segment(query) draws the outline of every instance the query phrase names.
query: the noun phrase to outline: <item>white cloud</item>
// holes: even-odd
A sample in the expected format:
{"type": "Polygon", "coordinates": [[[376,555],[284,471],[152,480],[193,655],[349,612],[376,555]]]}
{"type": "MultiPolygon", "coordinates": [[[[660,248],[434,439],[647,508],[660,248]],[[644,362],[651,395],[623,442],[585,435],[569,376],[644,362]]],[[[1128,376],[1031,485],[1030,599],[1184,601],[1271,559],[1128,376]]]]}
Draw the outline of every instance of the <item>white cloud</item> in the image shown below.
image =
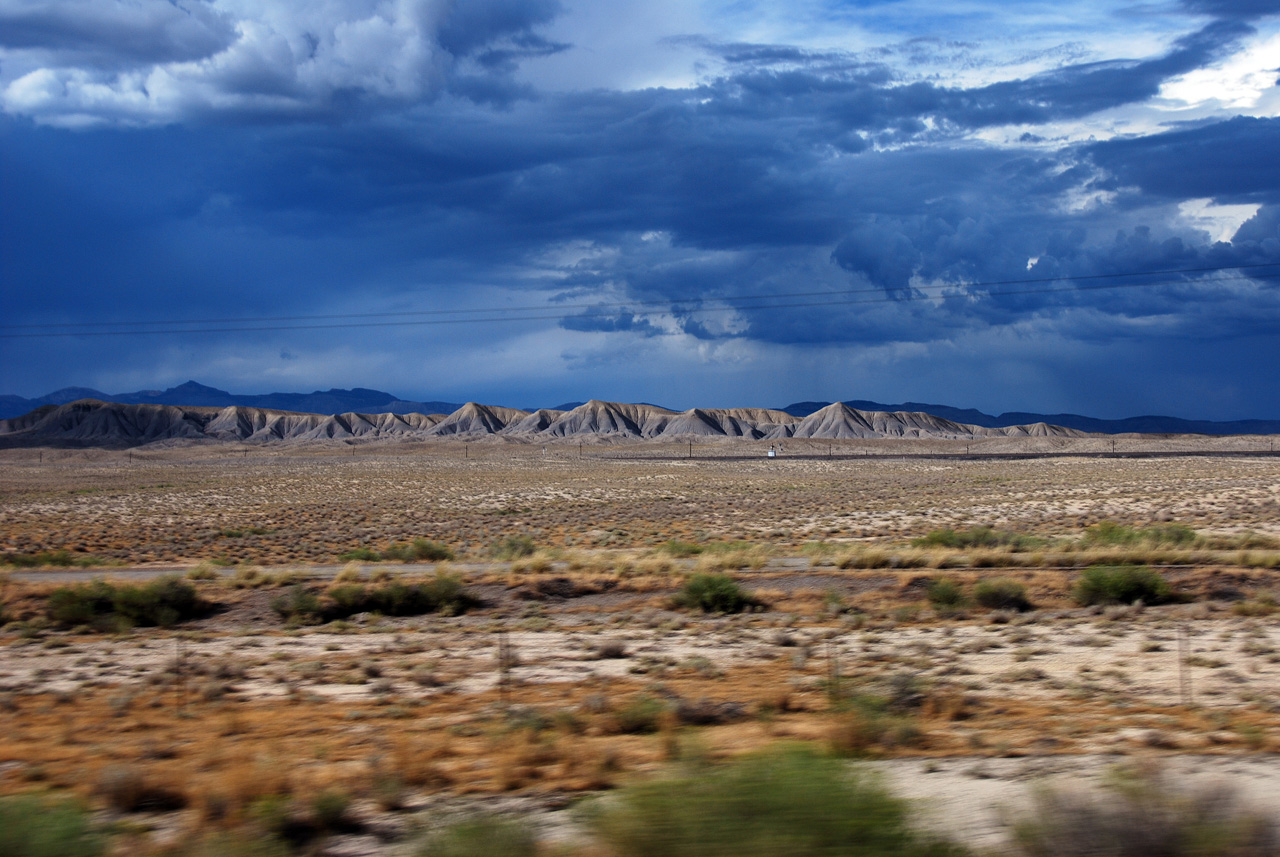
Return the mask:
{"type": "MultiPolygon", "coordinates": [[[[454,5],[444,0],[350,0],[297,4],[233,0],[191,4],[230,28],[226,44],[206,53],[171,49],[177,58],[140,56],[127,39],[116,45],[104,39],[92,55],[53,50],[56,46],[74,41],[79,28],[58,17],[17,45],[11,38],[0,51],[0,105],[6,112],[56,124],[80,124],[91,121],[147,123],[176,121],[213,111],[302,114],[330,111],[352,97],[410,103],[433,97],[444,89],[448,70],[460,60],[440,46],[437,34],[454,5]]],[[[126,20],[138,30],[151,25],[150,39],[159,43],[171,38],[167,21],[126,20]]],[[[500,24],[483,38],[500,38],[526,29],[517,16],[504,34],[500,24]]],[[[116,2],[106,7],[94,3],[98,17],[108,18],[101,8],[110,8],[117,17],[127,17],[130,7],[116,2]]],[[[147,1],[143,6],[169,5],[147,1]]]]}
{"type": "Polygon", "coordinates": [[[1229,242],[1241,225],[1256,214],[1260,206],[1256,204],[1242,204],[1220,205],[1214,204],[1212,199],[1194,199],[1181,202],[1177,207],[1183,219],[1196,228],[1207,232],[1211,241],[1218,242],[1229,242]]]}
{"type": "Polygon", "coordinates": [[[1248,41],[1242,48],[1221,61],[1169,81],[1161,88],[1160,103],[1166,110],[1187,110],[1201,107],[1249,111],[1257,107],[1264,94],[1275,89],[1277,76],[1277,63],[1280,59],[1280,24],[1272,22],[1266,30],[1248,41]]]}
{"type": "Polygon", "coordinates": [[[528,63],[523,77],[542,90],[569,91],[600,88],[634,90],[656,87],[683,88],[693,85],[698,79],[699,65],[707,59],[701,50],[691,44],[669,41],[674,37],[704,33],[715,27],[715,21],[704,14],[697,3],[686,0],[566,0],[566,11],[546,31],[550,39],[574,45],[573,49],[528,63]]]}

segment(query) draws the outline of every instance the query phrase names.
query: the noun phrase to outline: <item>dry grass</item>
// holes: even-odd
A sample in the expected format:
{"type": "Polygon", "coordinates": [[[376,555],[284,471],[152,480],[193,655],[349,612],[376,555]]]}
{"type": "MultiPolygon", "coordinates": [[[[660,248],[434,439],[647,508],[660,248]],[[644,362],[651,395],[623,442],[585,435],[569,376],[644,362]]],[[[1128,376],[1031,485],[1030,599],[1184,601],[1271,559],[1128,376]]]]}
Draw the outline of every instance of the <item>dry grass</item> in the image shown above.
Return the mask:
{"type": "MultiPolygon", "coordinates": [[[[124,470],[111,458],[66,459],[44,470],[11,454],[0,474],[4,551],[79,550],[129,562],[188,561],[199,592],[219,609],[178,629],[105,634],[52,628],[43,613],[52,584],[17,575],[0,576],[0,599],[10,622],[0,633],[0,793],[20,792],[36,784],[75,791],[99,805],[168,806],[198,830],[241,825],[266,798],[301,806],[334,792],[389,813],[430,796],[558,795],[613,786],[689,752],[731,757],[777,741],[805,740],[859,754],[934,758],[1142,751],[1241,754],[1280,750],[1280,640],[1274,626],[1278,464],[1272,460],[1048,461],[705,462],[532,460],[490,449],[479,462],[383,449],[353,461],[318,453],[229,461],[171,450],[124,470]],[[377,617],[290,630],[268,607],[283,587],[320,573],[306,567],[362,545],[404,544],[419,536],[446,543],[459,554],[451,568],[485,603],[462,617],[377,617]],[[1071,596],[1082,567],[1127,562],[1156,565],[1187,604],[1082,610],[1071,596]],[[769,606],[764,612],[718,616],[671,609],[671,599],[691,573],[727,571],[769,606]],[[1036,610],[1023,614],[982,608],[969,599],[939,610],[926,598],[930,580],[946,576],[966,593],[997,577],[1022,585],[1036,610]],[[1142,527],[1169,516],[1200,534],[1189,546],[1089,544],[1087,527],[1107,519],[1142,527]],[[981,522],[1037,537],[1035,548],[911,546],[931,530],[981,522]],[[538,549],[508,562],[491,559],[490,546],[512,534],[527,534],[538,549]],[[651,731],[619,725],[641,700],[657,700],[651,731]],[[1190,628],[1190,701],[1182,698],[1179,633],[1190,628]],[[515,650],[500,685],[499,635],[515,650]],[[602,656],[602,641],[621,641],[620,652],[602,656]]],[[[429,580],[423,569],[350,564],[338,580],[429,580]]]]}
{"type": "MultiPolygon", "coordinates": [[[[451,547],[461,560],[487,560],[492,544],[514,534],[527,536],[540,549],[656,548],[674,540],[697,546],[746,540],[757,554],[720,560],[753,568],[761,551],[799,551],[803,544],[824,542],[837,551],[865,543],[912,562],[947,563],[965,551],[908,553],[908,543],[935,530],[983,524],[1045,540],[1045,547],[1019,551],[981,549],[978,561],[1004,563],[1012,552],[1019,564],[1218,561],[1229,551],[1234,564],[1274,567],[1280,563],[1280,531],[1273,488],[1280,470],[1276,459],[1232,459],[956,461],[912,460],[910,452],[934,447],[888,442],[880,446],[909,452],[899,460],[654,460],[640,447],[598,451],[599,455],[634,455],[633,460],[533,456],[521,446],[490,445],[479,460],[463,460],[448,443],[419,446],[373,445],[354,458],[319,448],[266,449],[244,458],[201,447],[145,452],[128,461],[123,453],[48,453],[42,465],[27,451],[0,451],[0,510],[7,521],[0,552],[25,555],[63,550],[127,563],[219,561],[230,565],[329,562],[349,550],[429,539],[451,547]],[[1195,544],[1166,548],[1148,545],[1060,549],[1103,520],[1145,528],[1160,520],[1179,521],[1201,532],[1195,544]]],[[[854,551],[851,567],[870,567],[873,559],[854,551]]],[[[850,443],[846,453],[868,446],[850,443]]]]}

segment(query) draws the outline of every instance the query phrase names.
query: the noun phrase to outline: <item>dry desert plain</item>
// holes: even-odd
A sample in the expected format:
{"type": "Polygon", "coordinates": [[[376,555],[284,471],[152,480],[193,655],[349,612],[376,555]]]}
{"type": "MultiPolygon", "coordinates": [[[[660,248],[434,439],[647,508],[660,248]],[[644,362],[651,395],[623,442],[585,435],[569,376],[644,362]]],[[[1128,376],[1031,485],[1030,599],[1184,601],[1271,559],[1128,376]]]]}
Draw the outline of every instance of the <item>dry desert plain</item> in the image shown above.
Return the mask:
{"type": "Polygon", "coordinates": [[[1156,761],[1179,784],[1225,778],[1264,813],[1280,814],[1280,583],[1280,463],[1266,438],[1118,438],[1079,439],[788,442],[777,460],[763,457],[769,443],[532,445],[496,441],[259,447],[174,445],[125,451],[32,449],[0,451],[0,552],[12,563],[2,582],[7,623],[0,632],[0,793],[69,789],[110,825],[119,854],[180,848],[211,831],[258,829],[268,816],[305,851],[336,854],[412,854],[419,835],[465,813],[489,810],[529,818],[549,852],[607,854],[573,809],[581,800],[692,759],[721,760],[781,742],[807,742],[865,760],[934,827],[981,850],[1005,846],[1007,811],[1027,804],[1033,782],[1095,783],[1119,763],[1156,761]],[[71,624],[50,617],[50,593],[93,576],[140,587],[170,569],[195,588],[206,609],[169,627],[71,624]],[[472,603],[456,615],[332,614],[289,607],[331,603],[334,588],[434,582],[438,573],[458,580],[472,603]],[[1082,605],[1075,591],[1086,566],[1148,565],[1173,587],[1169,604],[1082,605]],[[695,574],[729,574],[755,601],[741,613],[704,612],[675,598],[695,574]],[[1031,605],[976,603],[978,586],[1000,579],[1022,589],[1031,605]],[[431,549],[387,563],[373,557],[415,541],[431,549]],[[956,583],[958,604],[930,593],[939,578],[956,583]],[[424,561],[443,545],[453,559],[424,561]]]}

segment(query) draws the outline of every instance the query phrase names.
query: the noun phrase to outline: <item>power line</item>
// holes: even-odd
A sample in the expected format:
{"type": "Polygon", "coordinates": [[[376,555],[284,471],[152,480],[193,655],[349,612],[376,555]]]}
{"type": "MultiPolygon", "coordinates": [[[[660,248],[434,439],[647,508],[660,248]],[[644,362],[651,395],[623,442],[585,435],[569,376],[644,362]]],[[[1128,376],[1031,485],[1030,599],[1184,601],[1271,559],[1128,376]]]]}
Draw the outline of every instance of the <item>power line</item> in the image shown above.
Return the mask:
{"type": "Polygon", "coordinates": [[[57,327],[153,327],[140,330],[69,330],[6,334],[6,338],[90,337],[220,333],[445,325],[548,320],[564,320],[614,317],[620,308],[633,316],[650,316],[674,313],[693,315],[746,311],[883,303],[903,303],[922,299],[981,298],[1133,288],[1207,284],[1279,278],[1280,272],[1242,274],[1193,280],[1171,280],[1132,283],[1095,281],[1125,278],[1248,270],[1280,266],[1280,262],[1263,264],[1176,269],[1124,273],[919,286],[902,295],[886,295],[881,288],[689,298],[567,305],[568,312],[547,313],[547,305],[437,310],[192,320],[97,322],[0,326],[0,332],[57,327]],[[992,286],[1090,281],[1091,285],[978,292],[949,290],[985,289],[992,286]],[[744,304],[740,302],[845,295],[871,295],[860,299],[744,304]],[[249,325],[261,321],[328,321],[344,319],[332,324],[249,325]],[[160,325],[189,325],[193,324],[238,325],[225,327],[154,329],[160,325]],[[686,307],[679,305],[709,300],[731,305],[686,307]],[[440,318],[464,313],[503,313],[484,317],[440,318]],[[389,317],[400,319],[393,321],[350,321],[389,317]],[[634,307],[659,306],[661,308],[635,311],[634,307]]]}
{"type": "MultiPolygon", "coordinates": [[[[653,316],[677,312],[688,315],[699,315],[758,310],[883,303],[904,303],[923,298],[968,298],[1063,293],[1123,288],[1186,285],[1186,280],[1146,283],[1111,283],[1069,288],[1009,290],[976,294],[959,293],[953,294],[887,296],[882,294],[861,299],[696,307],[685,309],[671,307],[676,301],[651,301],[631,303],[580,305],[583,311],[498,316],[477,318],[426,319],[373,322],[346,322],[326,324],[270,325],[202,328],[96,331],[54,331],[8,334],[6,338],[89,337],[284,331],[466,324],[546,320],[606,318],[616,316],[616,312],[602,312],[601,309],[661,304],[661,309],[634,311],[627,313],[633,316],[653,316]]],[[[1269,279],[1280,277],[1278,273],[1265,275],[1224,277],[1198,281],[1196,285],[1252,279],[1269,279]]],[[[405,316],[411,313],[357,314],[333,317],[338,318],[383,317],[389,315],[405,316]]],[[[837,291],[753,297],[757,299],[803,296],[810,294],[843,294],[837,291]]],[[[957,288],[952,285],[919,287],[915,290],[957,288]]],[[[849,294],[860,294],[876,290],[850,290],[849,294]]],[[[469,310],[495,312],[507,311],[499,307],[488,310],[469,310]]],[[[127,325],[131,322],[116,322],[117,325],[127,325]]],[[[530,307],[540,311],[546,307],[530,307]]]]}
{"type": "MultiPolygon", "coordinates": [[[[437,316],[470,313],[544,311],[548,308],[546,304],[535,305],[452,309],[394,311],[390,312],[191,319],[51,323],[19,325],[0,325],[0,331],[60,327],[149,326],[203,324],[227,324],[415,316],[437,316]]],[[[983,288],[995,286],[1088,281],[1136,277],[1218,272],[1229,270],[1245,270],[1280,266],[1280,262],[1231,266],[1217,266],[1089,275],[1033,278],[924,286],[917,289],[956,288],[983,288]]],[[[800,292],[733,295],[717,299],[725,301],[805,297],[824,295],[881,294],[884,290],[879,287],[865,289],[827,290],[800,292]]],[[[668,306],[672,304],[700,301],[705,298],[673,298],[658,300],[565,305],[565,310],[639,306],[668,306]]],[[[1159,283],[1131,285],[1168,285],[1159,283]]]]}

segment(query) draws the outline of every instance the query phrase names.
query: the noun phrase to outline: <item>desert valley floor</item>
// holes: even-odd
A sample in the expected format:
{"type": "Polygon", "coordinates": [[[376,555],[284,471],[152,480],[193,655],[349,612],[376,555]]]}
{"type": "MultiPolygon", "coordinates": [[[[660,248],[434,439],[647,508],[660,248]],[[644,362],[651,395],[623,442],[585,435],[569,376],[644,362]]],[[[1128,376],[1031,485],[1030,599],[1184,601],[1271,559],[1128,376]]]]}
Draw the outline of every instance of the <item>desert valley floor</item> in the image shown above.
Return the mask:
{"type": "Polygon", "coordinates": [[[1120,763],[1157,764],[1180,783],[1225,778],[1265,812],[1280,813],[1280,461],[1265,438],[1123,438],[1117,454],[1100,438],[792,443],[770,460],[767,443],[606,445],[486,443],[148,447],[132,450],[0,450],[0,552],[5,620],[0,636],[0,793],[71,789],[112,825],[120,853],[142,853],[257,819],[264,802],[279,801],[315,854],[411,854],[420,831],[478,809],[528,817],[548,849],[598,854],[575,808],[601,793],[692,759],[719,760],[782,742],[811,742],[876,767],[897,794],[920,802],[922,818],[977,849],[1001,849],[1008,820],[1040,781],[1093,784],[1120,763]],[[97,577],[140,588],[173,573],[194,588],[205,609],[165,628],[60,621],[50,606],[53,592],[97,577]],[[352,591],[456,579],[467,599],[424,616],[324,612],[352,591]],[[1079,584],[1088,567],[1150,569],[1170,586],[1163,604],[1085,603],[1079,584]],[[728,574],[751,599],[741,612],[702,611],[678,598],[690,578],[728,574]],[[343,823],[328,828],[304,817],[332,793],[344,796],[343,823]],[[1001,604],[982,595],[984,585],[1025,596],[1001,604]]]}

